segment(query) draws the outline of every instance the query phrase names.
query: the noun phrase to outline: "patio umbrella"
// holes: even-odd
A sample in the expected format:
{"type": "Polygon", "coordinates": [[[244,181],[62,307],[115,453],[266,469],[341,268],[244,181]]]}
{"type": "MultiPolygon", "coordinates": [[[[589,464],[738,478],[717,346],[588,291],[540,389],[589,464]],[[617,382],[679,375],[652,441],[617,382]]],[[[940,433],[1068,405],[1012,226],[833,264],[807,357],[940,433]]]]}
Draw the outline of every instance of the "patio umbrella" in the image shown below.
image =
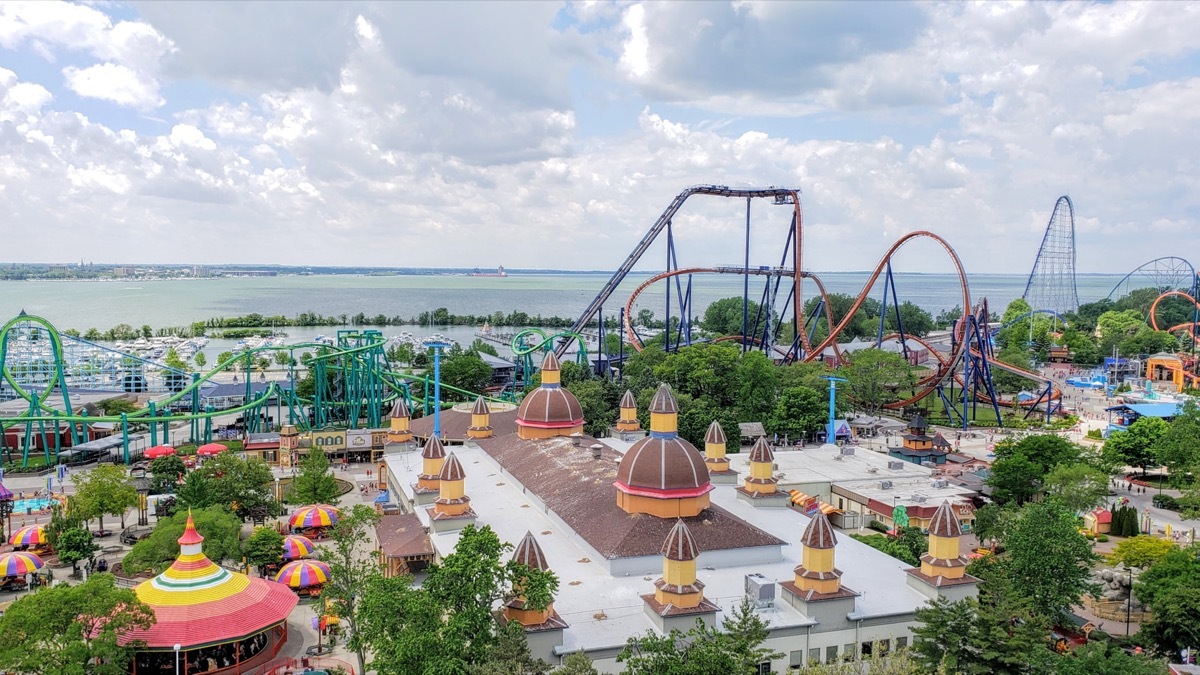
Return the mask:
{"type": "Polygon", "coordinates": [[[43,561],[35,554],[24,552],[11,552],[0,555],[0,576],[10,577],[21,576],[35,572],[43,566],[43,561]]]}
{"type": "Polygon", "coordinates": [[[197,455],[202,456],[214,456],[228,449],[225,445],[217,443],[211,443],[200,446],[197,450],[197,455]]]}
{"type": "Polygon", "coordinates": [[[338,521],[338,510],[332,506],[318,504],[299,508],[290,516],[289,523],[293,528],[331,526],[338,521]]]}
{"type": "Polygon", "coordinates": [[[176,449],[170,446],[160,445],[149,448],[143,455],[148,459],[155,459],[176,454],[176,449]]]}
{"type": "Polygon", "coordinates": [[[0,482],[0,501],[14,500],[14,494],[4,486],[2,482],[0,482]]]}
{"type": "Polygon", "coordinates": [[[36,546],[48,543],[43,525],[29,525],[31,526],[22,527],[13,532],[9,539],[9,543],[14,546],[36,546]]]}
{"type": "Polygon", "coordinates": [[[298,560],[285,564],[276,576],[275,580],[293,588],[302,588],[328,582],[330,575],[330,568],[322,562],[311,560],[298,560]]]}
{"type": "Polygon", "coordinates": [[[286,560],[293,560],[306,557],[314,551],[315,547],[312,541],[305,537],[300,535],[289,535],[284,538],[283,545],[283,558],[286,560]]]}

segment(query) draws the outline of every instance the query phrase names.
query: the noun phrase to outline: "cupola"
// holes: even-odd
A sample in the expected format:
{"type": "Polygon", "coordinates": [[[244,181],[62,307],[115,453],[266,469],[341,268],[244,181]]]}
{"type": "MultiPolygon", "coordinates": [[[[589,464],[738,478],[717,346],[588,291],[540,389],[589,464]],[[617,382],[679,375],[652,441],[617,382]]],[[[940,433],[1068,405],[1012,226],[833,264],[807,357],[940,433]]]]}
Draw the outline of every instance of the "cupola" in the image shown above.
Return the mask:
{"type": "Polygon", "coordinates": [[[641,429],[639,420],[637,414],[637,406],[635,398],[630,390],[626,390],[619,404],[619,420],[616,426],[617,431],[628,432],[638,431],[641,429]]]}
{"type": "Polygon", "coordinates": [[[425,504],[430,502],[433,496],[438,494],[440,486],[440,476],[445,462],[446,454],[442,441],[435,435],[431,435],[427,440],[422,450],[422,472],[417,476],[418,481],[413,487],[419,503],[425,504]]]}
{"type": "MultiPolygon", "coordinates": [[[[553,597],[544,609],[538,610],[529,607],[523,592],[525,584],[523,578],[514,581],[513,586],[514,595],[503,607],[503,616],[506,621],[516,621],[527,631],[539,631],[553,629],[563,629],[568,626],[555,611],[553,605],[553,597]]],[[[546,572],[550,570],[543,551],[531,532],[527,532],[514,550],[513,561],[520,563],[529,568],[546,572]]]]}
{"type": "Polygon", "coordinates": [[[730,468],[730,460],[726,457],[727,441],[726,436],[718,421],[714,420],[708,427],[705,437],[705,463],[708,469],[712,482],[731,483],[736,481],[737,473],[730,468]]]}
{"type": "Polygon", "coordinates": [[[475,520],[476,514],[470,507],[470,497],[465,494],[465,473],[461,464],[452,453],[447,455],[439,475],[439,490],[437,499],[433,503],[433,507],[428,510],[433,528],[437,531],[460,529],[475,520]]]}
{"type": "Polygon", "coordinates": [[[398,396],[393,405],[390,414],[389,427],[387,433],[387,443],[409,443],[413,437],[409,427],[411,414],[402,396],[398,396]]]}
{"type": "Polygon", "coordinates": [[[471,424],[467,431],[468,439],[489,438],[493,436],[493,430],[490,424],[490,408],[487,402],[482,396],[478,396],[471,410],[471,424]]]}
{"type": "MultiPolygon", "coordinates": [[[[714,615],[718,608],[704,597],[705,584],[697,578],[697,561],[700,551],[686,524],[681,520],[677,520],[664,541],[661,551],[663,558],[663,575],[654,582],[655,594],[642,596],[649,613],[661,621],[676,618],[684,617],[687,622],[693,622],[696,615],[702,614],[714,615]]],[[[660,624],[660,628],[666,630],[670,626],[660,624]]]]}
{"type": "Polygon", "coordinates": [[[529,440],[566,436],[583,432],[583,415],[581,406],[573,394],[560,385],[560,364],[553,351],[547,353],[541,368],[541,385],[526,395],[518,410],[516,423],[518,436],[522,439],[529,440]]]}
{"type": "Polygon", "coordinates": [[[709,493],[713,488],[702,455],[693,445],[678,436],[677,429],[678,404],[669,387],[664,384],[659,387],[651,403],[651,430],[649,434],[632,445],[622,458],[614,485],[617,489],[617,505],[629,514],[643,513],[663,518],[694,517],[710,505],[709,493]]]}

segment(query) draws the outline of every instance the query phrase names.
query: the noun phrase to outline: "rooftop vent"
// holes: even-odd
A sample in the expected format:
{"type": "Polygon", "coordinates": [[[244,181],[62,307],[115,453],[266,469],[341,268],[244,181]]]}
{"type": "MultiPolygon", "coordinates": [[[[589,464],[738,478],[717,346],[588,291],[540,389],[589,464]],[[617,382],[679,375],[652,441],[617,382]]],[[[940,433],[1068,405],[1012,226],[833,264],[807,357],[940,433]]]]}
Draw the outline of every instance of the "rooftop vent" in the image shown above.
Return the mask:
{"type": "Polygon", "coordinates": [[[924,495],[914,495],[913,500],[916,503],[926,503],[928,498],[924,495]]]}
{"type": "Polygon", "coordinates": [[[893,488],[893,482],[889,480],[880,481],[879,485],[880,489],[885,490],[889,490],[893,488]]]}
{"type": "Polygon", "coordinates": [[[932,482],[933,488],[946,488],[950,486],[948,480],[942,479],[937,479],[932,482]]]}
{"type": "Polygon", "coordinates": [[[603,445],[598,443],[590,446],[593,458],[597,460],[601,459],[603,445]]]}
{"type": "Polygon", "coordinates": [[[758,573],[746,574],[744,580],[745,596],[756,609],[773,608],[775,604],[775,583],[764,575],[758,573]]]}
{"type": "Polygon", "coordinates": [[[903,469],[904,462],[900,461],[888,461],[888,470],[902,471],[903,469]]]}
{"type": "Polygon", "coordinates": [[[582,434],[577,432],[570,435],[573,446],[578,447],[581,445],[582,434]]]}
{"type": "Polygon", "coordinates": [[[878,473],[878,468],[873,466],[867,468],[867,472],[873,474],[878,473]]]}
{"type": "Polygon", "coordinates": [[[850,446],[842,446],[840,450],[841,450],[841,455],[854,455],[854,447],[850,446]]]}

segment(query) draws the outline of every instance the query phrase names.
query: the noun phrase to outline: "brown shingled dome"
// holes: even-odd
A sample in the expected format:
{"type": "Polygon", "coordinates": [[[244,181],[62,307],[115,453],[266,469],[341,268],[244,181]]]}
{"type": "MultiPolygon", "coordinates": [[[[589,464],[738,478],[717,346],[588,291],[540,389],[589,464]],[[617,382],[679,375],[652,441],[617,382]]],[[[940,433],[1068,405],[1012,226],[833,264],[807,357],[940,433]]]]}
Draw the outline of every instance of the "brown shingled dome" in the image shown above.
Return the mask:
{"type": "Polygon", "coordinates": [[[472,414],[477,415],[490,415],[490,408],[485,400],[482,396],[478,396],[472,408],[472,414]]]}
{"type": "Polygon", "coordinates": [[[582,409],[578,401],[570,391],[557,386],[542,386],[525,395],[518,410],[517,421],[518,426],[529,426],[543,428],[567,428],[581,425],[583,421],[582,409]]]}
{"type": "Polygon", "coordinates": [[[814,549],[830,549],[835,547],[836,539],[834,530],[825,513],[818,510],[812,518],[801,539],[801,544],[814,549]]]}
{"type": "Polygon", "coordinates": [[[662,555],[670,560],[681,561],[695,560],[700,553],[699,549],[688,528],[682,519],[679,519],[669,533],[661,549],[662,555]]]}
{"type": "Polygon", "coordinates": [[[619,465],[617,477],[618,488],[627,491],[648,490],[662,497],[681,496],[660,493],[674,491],[683,491],[692,495],[704,494],[712,489],[709,474],[701,453],[687,441],[678,437],[662,438],[651,435],[637,441],[624,455],[619,465]]]}
{"type": "Polygon", "coordinates": [[[760,436],[753,447],[749,457],[749,461],[762,463],[774,461],[774,455],[770,446],[766,441],[765,437],[760,436]]]}
{"type": "Polygon", "coordinates": [[[523,564],[533,569],[544,571],[548,570],[549,568],[542,550],[531,532],[527,532],[514,551],[513,557],[513,561],[523,564]]]}
{"type": "Polygon", "coordinates": [[[464,480],[465,474],[460,463],[452,453],[448,455],[438,478],[442,481],[457,481],[464,480]]]}
{"type": "Polygon", "coordinates": [[[649,407],[649,412],[656,414],[678,414],[679,410],[677,401],[668,385],[663,382],[659,387],[651,401],[649,407]]]}
{"type": "Polygon", "coordinates": [[[723,445],[727,443],[727,439],[722,428],[718,422],[715,419],[709,426],[704,440],[706,444],[718,444],[723,445]]]}
{"type": "Polygon", "coordinates": [[[928,530],[930,535],[949,538],[962,536],[962,530],[961,525],[957,517],[954,513],[951,503],[947,500],[942,502],[933,515],[930,521],[928,530]]]}
{"type": "Polygon", "coordinates": [[[431,435],[424,445],[421,456],[425,459],[443,459],[446,455],[444,446],[440,439],[435,435],[431,435]]]}
{"type": "Polygon", "coordinates": [[[403,398],[398,396],[391,410],[390,417],[395,418],[407,418],[411,416],[408,408],[403,398]]]}
{"type": "Polygon", "coordinates": [[[619,408],[632,408],[636,409],[637,405],[636,400],[631,391],[627,389],[624,394],[619,404],[619,408]]]}

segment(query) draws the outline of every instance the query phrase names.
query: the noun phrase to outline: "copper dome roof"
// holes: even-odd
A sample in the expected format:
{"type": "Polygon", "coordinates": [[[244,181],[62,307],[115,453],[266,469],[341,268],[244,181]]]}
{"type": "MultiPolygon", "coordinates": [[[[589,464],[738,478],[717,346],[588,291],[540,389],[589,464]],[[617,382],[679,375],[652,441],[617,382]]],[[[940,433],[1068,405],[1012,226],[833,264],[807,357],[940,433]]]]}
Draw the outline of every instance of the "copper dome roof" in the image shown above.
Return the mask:
{"type": "Polygon", "coordinates": [[[678,437],[662,438],[651,435],[639,440],[625,453],[618,467],[617,487],[624,492],[662,498],[669,498],[702,495],[712,490],[709,474],[701,453],[687,441],[678,437]]]}
{"type": "Polygon", "coordinates": [[[421,456],[425,459],[443,459],[446,455],[442,441],[435,435],[431,435],[426,442],[423,448],[421,456]]]}
{"type": "Polygon", "coordinates": [[[837,540],[832,525],[823,511],[817,510],[802,536],[801,543],[805,546],[816,549],[833,549],[837,540]]]}
{"type": "Polygon", "coordinates": [[[948,500],[943,502],[935,511],[930,521],[928,529],[930,535],[949,538],[962,536],[962,530],[961,525],[957,517],[954,513],[950,501],[948,500]]]}
{"type": "Polygon", "coordinates": [[[683,561],[695,560],[700,552],[696,543],[684,521],[679,519],[669,533],[661,549],[662,555],[670,560],[683,561]]]}
{"type": "Polygon", "coordinates": [[[464,480],[465,474],[460,463],[454,455],[450,452],[447,456],[439,477],[440,481],[457,481],[464,480]]]}
{"type": "Polygon", "coordinates": [[[408,408],[403,398],[398,396],[391,410],[390,417],[395,418],[407,418],[411,416],[408,408]]]}
{"type": "Polygon", "coordinates": [[[514,551],[513,557],[513,561],[523,564],[531,568],[546,571],[549,567],[542,550],[531,532],[527,532],[514,551]]]}
{"type": "Polygon", "coordinates": [[[488,404],[482,396],[478,396],[471,410],[472,414],[477,415],[490,415],[490,408],[488,404]]]}
{"type": "Polygon", "coordinates": [[[571,392],[558,386],[547,387],[543,386],[536,389],[525,396],[518,410],[517,419],[518,425],[546,428],[567,428],[581,425],[583,421],[583,413],[579,402],[571,392]]]}
{"type": "Polygon", "coordinates": [[[715,419],[709,426],[704,440],[706,444],[719,444],[723,445],[727,443],[726,437],[722,428],[718,422],[715,419]]]}
{"type": "Polygon", "coordinates": [[[619,403],[619,408],[636,408],[637,406],[636,400],[631,391],[627,389],[619,403]]]}
{"type": "Polygon", "coordinates": [[[762,463],[774,461],[774,455],[770,446],[766,441],[765,437],[760,436],[753,447],[749,457],[749,461],[762,463]]]}
{"type": "Polygon", "coordinates": [[[659,387],[651,401],[649,407],[649,412],[656,414],[678,414],[679,410],[677,401],[668,385],[663,382],[659,387]]]}

